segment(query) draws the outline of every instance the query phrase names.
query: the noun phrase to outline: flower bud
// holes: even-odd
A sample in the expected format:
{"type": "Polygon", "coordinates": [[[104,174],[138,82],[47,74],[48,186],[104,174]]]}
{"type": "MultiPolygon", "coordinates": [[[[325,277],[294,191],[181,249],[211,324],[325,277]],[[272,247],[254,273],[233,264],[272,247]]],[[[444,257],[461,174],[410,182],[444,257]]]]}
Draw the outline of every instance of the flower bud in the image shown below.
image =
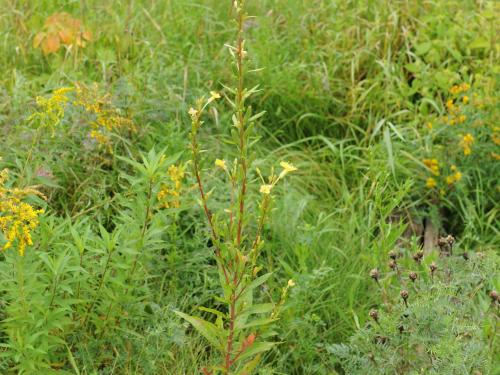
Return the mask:
{"type": "Polygon", "coordinates": [[[370,277],[376,281],[378,282],[380,274],[378,269],[376,268],[375,268],[370,271],[370,277]]]}
{"type": "Polygon", "coordinates": [[[378,323],[378,311],[376,309],[372,309],[371,311],[370,309],[369,315],[374,321],[378,323]]]}
{"type": "Polygon", "coordinates": [[[410,280],[413,282],[415,282],[415,281],[418,277],[417,273],[415,272],[410,272],[409,275],[410,280]]]}
{"type": "Polygon", "coordinates": [[[491,298],[492,302],[499,302],[499,294],[496,290],[492,290],[489,294],[490,298],[491,298]]]}

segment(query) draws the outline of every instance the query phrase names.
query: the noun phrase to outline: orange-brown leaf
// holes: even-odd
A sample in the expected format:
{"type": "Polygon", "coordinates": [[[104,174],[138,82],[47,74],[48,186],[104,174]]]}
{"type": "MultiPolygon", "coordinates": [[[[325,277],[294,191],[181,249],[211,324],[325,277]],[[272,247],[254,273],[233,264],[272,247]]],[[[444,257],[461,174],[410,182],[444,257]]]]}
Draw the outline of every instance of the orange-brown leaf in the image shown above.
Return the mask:
{"type": "Polygon", "coordinates": [[[58,35],[56,34],[50,34],[44,40],[42,44],[42,49],[45,55],[56,52],[59,50],[60,46],[60,40],[58,35]]]}
{"type": "Polygon", "coordinates": [[[58,34],[61,42],[64,44],[71,44],[73,41],[74,37],[74,33],[72,32],[68,29],[62,29],[64,30],[60,30],[58,34]]]}

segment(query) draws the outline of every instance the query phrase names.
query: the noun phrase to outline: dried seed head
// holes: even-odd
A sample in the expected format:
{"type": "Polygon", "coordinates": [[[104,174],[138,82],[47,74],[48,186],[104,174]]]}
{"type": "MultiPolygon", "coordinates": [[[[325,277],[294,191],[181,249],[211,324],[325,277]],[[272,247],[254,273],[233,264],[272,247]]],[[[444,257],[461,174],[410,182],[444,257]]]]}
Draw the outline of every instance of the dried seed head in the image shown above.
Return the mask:
{"type": "Polygon", "coordinates": [[[462,255],[462,256],[466,261],[469,260],[469,254],[466,252],[465,251],[462,255]]]}
{"type": "Polygon", "coordinates": [[[378,282],[380,274],[378,269],[376,268],[375,268],[370,271],[370,277],[376,281],[378,282]]]}
{"type": "Polygon", "coordinates": [[[401,298],[406,302],[407,298],[408,300],[409,295],[408,291],[404,290],[403,289],[400,293],[401,298]]]}
{"type": "Polygon", "coordinates": [[[438,268],[436,264],[434,263],[436,262],[432,262],[429,267],[431,273],[434,273],[437,269],[438,268]]]}
{"type": "Polygon", "coordinates": [[[410,272],[409,275],[410,280],[413,282],[418,278],[418,276],[416,272],[410,272]]]}
{"type": "Polygon", "coordinates": [[[496,290],[492,290],[489,294],[489,295],[492,300],[492,302],[499,302],[499,294],[496,290]]]}
{"type": "Polygon", "coordinates": [[[417,263],[421,263],[422,259],[423,259],[424,253],[423,251],[419,251],[414,254],[413,253],[413,258],[417,263]]]}
{"type": "Polygon", "coordinates": [[[403,325],[399,325],[398,328],[399,332],[402,333],[404,332],[404,326],[403,325]]]}
{"type": "Polygon", "coordinates": [[[371,311],[370,309],[369,315],[374,321],[378,323],[378,311],[376,309],[372,309],[371,311]]]}
{"type": "Polygon", "coordinates": [[[391,259],[388,264],[391,269],[394,270],[397,268],[397,264],[395,260],[391,259]]]}
{"type": "Polygon", "coordinates": [[[397,259],[397,253],[395,251],[391,250],[388,254],[390,259],[395,260],[397,259]]]}
{"type": "Polygon", "coordinates": [[[455,239],[452,235],[448,235],[446,238],[446,243],[447,241],[448,245],[452,246],[454,244],[455,240],[455,239]]]}

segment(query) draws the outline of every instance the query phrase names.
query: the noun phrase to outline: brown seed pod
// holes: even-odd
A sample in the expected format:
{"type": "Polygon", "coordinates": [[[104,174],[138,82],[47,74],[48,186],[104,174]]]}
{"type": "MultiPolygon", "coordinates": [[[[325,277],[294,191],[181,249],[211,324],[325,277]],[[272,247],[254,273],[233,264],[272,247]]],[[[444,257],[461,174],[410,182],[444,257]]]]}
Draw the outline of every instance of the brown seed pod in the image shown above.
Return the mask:
{"type": "Polygon", "coordinates": [[[434,263],[436,262],[432,262],[429,267],[431,273],[434,273],[437,269],[438,268],[436,264],[434,263]]]}
{"type": "Polygon", "coordinates": [[[394,260],[394,261],[396,260],[398,256],[396,252],[392,250],[388,253],[390,259],[394,260]]]}
{"type": "Polygon", "coordinates": [[[375,268],[370,271],[370,277],[376,281],[377,282],[378,282],[380,275],[379,270],[376,268],[375,268]]]}
{"type": "Polygon", "coordinates": [[[413,253],[413,258],[417,263],[421,263],[422,259],[423,259],[424,253],[421,249],[420,251],[419,251],[414,254],[413,253]]]}
{"type": "Polygon", "coordinates": [[[490,298],[491,298],[492,302],[499,302],[499,294],[496,290],[492,290],[489,294],[490,298]]]}
{"type": "Polygon", "coordinates": [[[415,281],[418,277],[417,273],[415,272],[410,272],[409,274],[409,278],[412,282],[416,282],[415,281]]]}
{"type": "Polygon", "coordinates": [[[374,321],[378,323],[378,311],[375,309],[371,309],[369,313],[369,315],[374,321]]]}
{"type": "Polygon", "coordinates": [[[406,307],[408,307],[407,300],[409,296],[409,295],[408,291],[404,290],[403,289],[400,293],[400,295],[403,300],[406,307]]]}
{"type": "Polygon", "coordinates": [[[393,269],[391,270],[396,270],[397,268],[397,264],[395,260],[391,259],[388,264],[389,266],[389,268],[393,269]]]}
{"type": "Polygon", "coordinates": [[[466,261],[469,260],[469,254],[466,252],[465,251],[462,255],[462,256],[466,261]]]}

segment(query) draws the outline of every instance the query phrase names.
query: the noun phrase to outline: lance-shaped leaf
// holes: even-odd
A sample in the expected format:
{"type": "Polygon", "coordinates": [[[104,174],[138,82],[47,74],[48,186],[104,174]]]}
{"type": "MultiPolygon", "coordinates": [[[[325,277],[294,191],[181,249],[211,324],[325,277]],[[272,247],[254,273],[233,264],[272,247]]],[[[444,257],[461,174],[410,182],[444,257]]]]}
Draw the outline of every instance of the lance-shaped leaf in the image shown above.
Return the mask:
{"type": "Polygon", "coordinates": [[[219,350],[223,350],[223,346],[222,341],[223,334],[221,330],[214,324],[203,319],[198,317],[188,315],[179,311],[174,311],[177,315],[181,317],[187,321],[202,335],[215,347],[219,350]]]}

